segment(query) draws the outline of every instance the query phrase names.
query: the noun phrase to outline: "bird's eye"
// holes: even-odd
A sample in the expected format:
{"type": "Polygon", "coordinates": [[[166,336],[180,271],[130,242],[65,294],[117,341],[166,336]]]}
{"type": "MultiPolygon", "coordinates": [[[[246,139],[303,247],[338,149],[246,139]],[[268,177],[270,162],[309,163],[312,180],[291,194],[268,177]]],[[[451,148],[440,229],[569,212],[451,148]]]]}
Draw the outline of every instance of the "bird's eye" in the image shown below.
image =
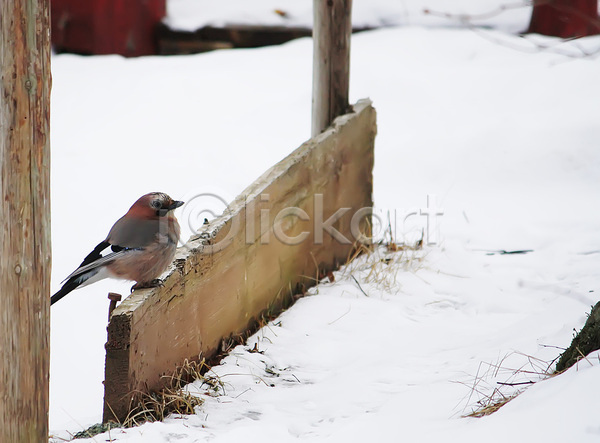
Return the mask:
{"type": "Polygon", "coordinates": [[[153,200],[151,203],[151,207],[152,207],[157,210],[161,208],[162,205],[161,204],[160,200],[153,200]]]}

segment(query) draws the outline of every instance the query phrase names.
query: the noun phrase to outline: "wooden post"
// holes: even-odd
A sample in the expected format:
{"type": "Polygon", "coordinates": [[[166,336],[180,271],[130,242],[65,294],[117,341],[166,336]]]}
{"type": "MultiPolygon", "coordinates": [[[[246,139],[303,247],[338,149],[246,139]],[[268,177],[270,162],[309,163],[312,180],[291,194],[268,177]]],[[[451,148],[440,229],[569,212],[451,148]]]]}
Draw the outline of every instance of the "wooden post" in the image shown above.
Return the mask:
{"type": "Polygon", "coordinates": [[[316,136],[329,126],[336,117],[349,111],[349,91],[350,41],[352,28],[351,19],[351,10],[352,0],[313,0],[313,12],[314,16],[313,31],[313,85],[312,108],[312,137],[316,136]]]}
{"type": "Polygon", "coordinates": [[[49,116],[51,76],[50,71],[50,45],[49,0],[3,0],[0,4],[0,278],[0,442],[42,442],[48,440],[49,376],[49,323],[51,254],[50,245],[50,162],[49,116]]]}

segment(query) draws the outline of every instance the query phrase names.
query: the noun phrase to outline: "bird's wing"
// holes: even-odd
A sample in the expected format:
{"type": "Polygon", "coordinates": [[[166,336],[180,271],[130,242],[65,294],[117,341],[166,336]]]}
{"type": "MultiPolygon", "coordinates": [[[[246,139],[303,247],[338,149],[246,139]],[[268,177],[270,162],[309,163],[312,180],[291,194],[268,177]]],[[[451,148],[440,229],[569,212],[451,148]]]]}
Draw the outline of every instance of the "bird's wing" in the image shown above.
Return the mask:
{"type": "Polygon", "coordinates": [[[97,245],[91,253],[87,256],[76,270],[64,279],[62,283],[66,282],[89,271],[108,264],[129,251],[140,249],[156,241],[161,228],[160,219],[140,219],[124,216],[114,224],[105,240],[97,245]],[[110,246],[113,252],[102,257],[102,252],[110,246]]]}
{"type": "MultiPolygon", "coordinates": [[[[155,219],[142,219],[124,216],[117,221],[111,229],[105,241],[110,244],[125,248],[139,248],[144,247],[156,241],[161,228],[161,220],[157,218],[155,219]]],[[[167,229],[165,224],[164,228],[165,233],[167,229]]]]}
{"type": "Polygon", "coordinates": [[[89,271],[110,263],[121,256],[131,251],[133,249],[121,249],[116,252],[112,252],[102,257],[97,251],[93,260],[88,260],[100,245],[92,253],[87,256],[79,267],[68,276],[64,279],[62,283],[89,271]]]}
{"type": "Polygon", "coordinates": [[[103,241],[97,245],[91,253],[87,255],[79,266],[80,267],[84,266],[102,257],[101,253],[108,247],[112,245],[108,241],[103,241]]]}

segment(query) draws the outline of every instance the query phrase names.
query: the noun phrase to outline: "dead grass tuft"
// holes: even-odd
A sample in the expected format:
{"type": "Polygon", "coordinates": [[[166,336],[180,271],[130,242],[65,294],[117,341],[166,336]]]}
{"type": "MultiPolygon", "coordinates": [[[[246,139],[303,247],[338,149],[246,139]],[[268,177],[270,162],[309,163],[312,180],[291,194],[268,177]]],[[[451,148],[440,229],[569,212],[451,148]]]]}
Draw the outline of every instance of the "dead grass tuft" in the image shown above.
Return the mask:
{"type": "Polygon", "coordinates": [[[465,417],[480,418],[492,414],[498,410],[503,406],[513,399],[517,397],[520,393],[516,393],[508,397],[497,398],[497,399],[475,410],[470,413],[465,415],[465,417]]]}
{"type": "Polygon", "coordinates": [[[186,386],[193,381],[199,379],[211,384],[215,382],[211,379],[205,379],[204,374],[209,368],[206,364],[204,358],[200,361],[193,361],[185,360],[183,365],[177,368],[173,374],[162,376],[165,387],[157,392],[148,392],[137,391],[133,393],[130,411],[127,417],[119,426],[126,427],[137,426],[146,422],[162,421],[167,417],[174,414],[181,415],[190,415],[195,413],[195,408],[202,405],[203,401],[196,395],[185,390],[186,386]]]}
{"type": "Polygon", "coordinates": [[[469,391],[462,416],[479,418],[492,414],[526,390],[531,385],[556,375],[551,370],[555,360],[548,362],[532,356],[517,352],[512,352],[507,354],[496,363],[480,362],[477,373],[471,382],[457,382],[468,387],[469,391]],[[515,360],[519,362],[519,366],[513,367],[508,362],[508,360],[515,360]],[[470,412],[465,413],[465,409],[471,409],[470,412]]]}
{"type": "Polygon", "coordinates": [[[361,280],[373,284],[387,292],[398,292],[400,285],[397,279],[401,272],[414,272],[421,268],[426,255],[423,249],[423,236],[413,244],[400,243],[390,236],[383,242],[373,245],[356,245],[343,271],[343,275],[352,277],[356,282],[354,275],[360,275],[361,280]]]}

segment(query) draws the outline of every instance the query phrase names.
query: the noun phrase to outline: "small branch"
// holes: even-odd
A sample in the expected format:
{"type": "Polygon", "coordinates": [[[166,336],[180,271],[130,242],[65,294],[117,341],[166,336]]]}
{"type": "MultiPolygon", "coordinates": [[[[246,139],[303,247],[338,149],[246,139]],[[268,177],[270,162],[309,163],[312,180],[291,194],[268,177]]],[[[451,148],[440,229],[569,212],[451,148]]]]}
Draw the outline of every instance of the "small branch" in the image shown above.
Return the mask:
{"type": "MultiPolygon", "coordinates": [[[[558,39],[558,42],[554,41],[550,44],[536,42],[522,35],[520,36],[522,41],[529,43],[529,47],[498,38],[495,36],[491,35],[479,26],[474,24],[475,21],[480,21],[492,18],[501,14],[506,11],[531,6],[532,1],[525,1],[525,2],[502,5],[488,12],[479,14],[458,14],[427,9],[423,11],[425,14],[450,20],[454,20],[477,33],[481,37],[493,43],[526,53],[547,52],[571,58],[590,58],[600,53],[600,48],[590,51],[576,44],[572,45],[572,49],[579,52],[575,52],[558,48],[557,46],[577,39],[578,37],[558,39]]],[[[600,20],[586,17],[594,24],[600,27],[600,20]]],[[[551,3],[551,0],[538,0],[537,3],[551,3]]],[[[570,13],[575,13],[578,11],[570,11],[574,8],[569,8],[570,13]]]]}
{"type": "Polygon", "coordinates": [[[519,3],[515,3],[500,5],[494,9],[485,13],[477,14],[456,14],[445,12],[434,11],[429,9],[424,9],[424,14],[444,18],[455,19],[463,23],[469,23],[476,20],[486,20],[497,16],[508,10],[517,9],[530,6],[530,2],[521,2],[519,3]]]}
{"type": "Polygon", "coordinates": [[[363,289],[360,284],[357,280],[352,274],[351,276],[352,278],[356,283],[358,287],[365,296],[369,297],[369,296],[363,289]]]}
{"type": "Polygon", "coordinates": [[[583,352],[578,348],[580,347],[576,347],[576,351],[580,354],[581,358],[577,361],[585,360],[586,361],[593,367],[593,365],[587,357],[587,356],[583,354],[583,352]]]}
{"type": "Polygon", "coordinates": [[[511,251],[503,250],[491,251],[486,254],[488,255],[517,255],[526,254],[534,251],[532,250],[529,249],[525,250],[509,250],[511,251]]]}
{"type": "Polygon", "coordinates": [[[526,382],[507,383],[505,382],[497,382],[497,384],[504,386],[513,386],[528,385],[536,383],[533,381],[528,381],[526,382]]]}
{"type": "Polygon", "coordinates": [[[553,345],[549,345],[541,344],[539,346],[546,348],[553,348],[558,349],[564,351],[566,350],[566,348],[553,345]]]}

